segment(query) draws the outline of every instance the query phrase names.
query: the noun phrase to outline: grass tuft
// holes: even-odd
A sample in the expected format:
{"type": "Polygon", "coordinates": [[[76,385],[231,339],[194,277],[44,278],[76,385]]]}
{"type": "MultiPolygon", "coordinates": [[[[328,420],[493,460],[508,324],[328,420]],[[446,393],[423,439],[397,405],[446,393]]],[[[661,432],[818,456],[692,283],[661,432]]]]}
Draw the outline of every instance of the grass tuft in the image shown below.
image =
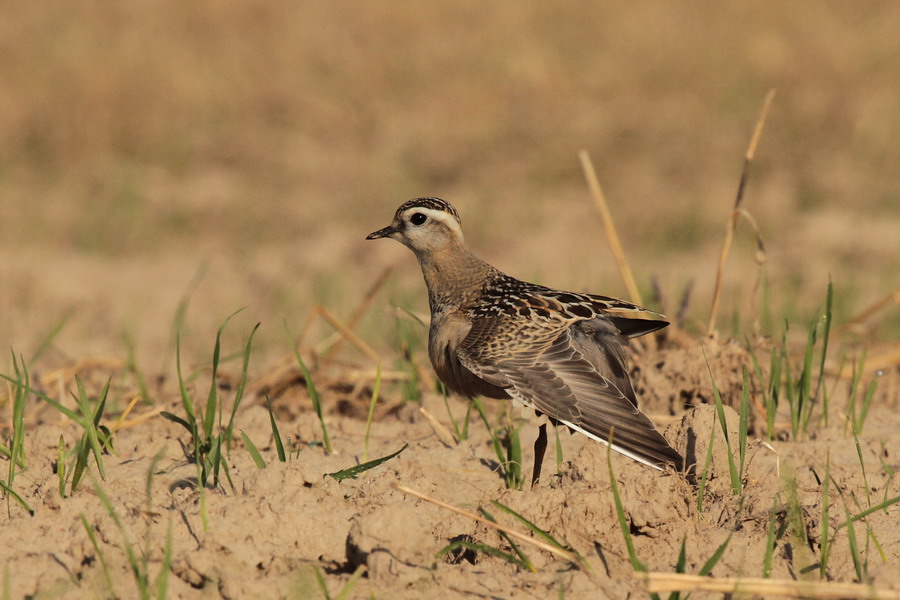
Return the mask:
{"type": "Polygon", "coordinates": [[[287,458],[284,446],[276,420],[268,392],[265,393],[267,410],[270,418],[270,424],[277,455],[280,462],[286,462],[287,458]]]}
{"type": "Polygon", "coordinates": [[[777,541],[783,531],[779,531],[777,524],[778,518],[778,506],[780,501],[780,497],[777,493],[773,501],[773,505],[769,513],[765,550],[762,572],[762,578],[769,578],[771,574],[773,565],[774,554],[777,541]]]}
{"type": "Polygon", "coordinates": [[[521,445],[519,439],[519,430],[510,424],[498,430],[492,428],[483,404],[479,397],[475,397],[471,401],[486,427],[494,450],[500,464],[504,471],[504,478],[509,489],[522,489],[524,482],[524,477],[521,469],[522,464],[521,445]]]}
{"type": "Polygon", "coordinates": [[[617,521],[623,536],[630,563],[635,571],[647,572],[646,568],[640,560],[637,555],[632,538],[629,524],[626,517],[613,467],[612,452],[613,433],[611,430],[609,443],[607,446],[607,463],[611,489],[613,496],[617,521]]]}
{"type": "Polygon", "coordinates": [[[380,390],[382,373],[381,370],[381,362],[379,361],[376,368],[376,375],[368,411],[366,422],[366,426],[364,438],[364,449],[363,460],[368,462],[369,450],[369,442],[371,426],[374,415],[374,413],[380,390]]]}
{"type": "MultiPolygon", "coordinates": [[[[710,376],[716,411],[725,441],[732,491],[734,495],[740,495],[742,491],[742,473],[738,469],[735,463],[732,447],[730,441],[723,403],[704,348],[701,346],[708,371],[710,376]]],[[[743,395],[741,412],[744,413],[748,410],[744,405],[748,402],[747,389],[747,377],[745,368],[744,375],[744,387],[745,391],[743,395]]],[[[744,434],[743,442],[746,442],[746,434],[744,434]]],[[[741,426],[746,427],[746,422],[741,426]]],[[[743,450],[742,455],[746,452],[743,450]]]]}
{"type": "MultiPolygon", "coordinates": [[[[30,376],[23,357],[20,363],[15,354],[11,350],[15,379],[15,389],[11,396],[12,420],[12,436],[8,447],[0,444],[0,453],[8,458],[9,462],[6,481],[0,480],[0,484],[7,498],[12,498],[33,516],[33,512],[19,495],[13,491],[13,487],[18,469],[24,470],[26,466],[24,447],[25,434],[24,425],[24,415],[30,388],[30,376]]],[[[7,512],[9,513],[10,508],[7,502],[7,512]]]]}
{"type": "Polygon", "coordinates": [[[309,370],[301,357],[299,350],[285,320],[284,327],[292,346],[293,353],[302,373],[313,408],[320,423],[325,451],[329,454],[333,453],[320,399],[316,386],[309,370]]]}

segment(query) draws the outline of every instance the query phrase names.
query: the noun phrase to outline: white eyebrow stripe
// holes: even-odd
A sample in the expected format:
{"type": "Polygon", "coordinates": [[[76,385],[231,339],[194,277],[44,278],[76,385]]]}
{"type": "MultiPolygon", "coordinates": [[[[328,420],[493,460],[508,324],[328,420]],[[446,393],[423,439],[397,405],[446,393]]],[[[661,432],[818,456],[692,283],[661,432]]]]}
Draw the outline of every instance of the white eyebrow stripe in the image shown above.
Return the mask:
{"type": "Polygon", "coordinates": [[[425,215],[429,218],[444,224],[447,228],[454,232],[462,239],[462,232],[460,224],[454,216],[444,211],[422,207],[412,207],[403,212],[403,219],[408,221],[411,216],[416,213],[421,213],[425,215]]]}

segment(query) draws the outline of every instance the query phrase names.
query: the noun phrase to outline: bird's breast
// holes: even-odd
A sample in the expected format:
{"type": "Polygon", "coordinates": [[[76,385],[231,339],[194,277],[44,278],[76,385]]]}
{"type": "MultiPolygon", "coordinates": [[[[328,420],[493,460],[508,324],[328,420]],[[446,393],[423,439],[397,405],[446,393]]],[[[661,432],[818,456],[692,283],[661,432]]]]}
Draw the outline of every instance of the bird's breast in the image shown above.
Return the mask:
{"type": "Polygon", "coordinates": [[[457,312],[449,314],[433,316],[429,336],[429,356],[436,374],[449,390],[469,397],[480,396],[495,398],[510,398],[505,390],[482,379],[464,367],[457,357],[457,349],[471,329],[472,323],[457,312]]]}

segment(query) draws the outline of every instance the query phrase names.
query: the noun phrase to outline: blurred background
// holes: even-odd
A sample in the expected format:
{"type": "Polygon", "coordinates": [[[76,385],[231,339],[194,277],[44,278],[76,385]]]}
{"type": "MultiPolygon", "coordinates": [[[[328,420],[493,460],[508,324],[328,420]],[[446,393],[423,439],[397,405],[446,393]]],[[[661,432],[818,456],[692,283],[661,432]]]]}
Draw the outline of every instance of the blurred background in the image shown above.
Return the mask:
{"type": "MultiPolygon", "coordinates": [[[[360,332],[376,347],[390,345],[391,305],[427,312],[424,288],[414,257],[397,243],[363,241],[366,234],[387,224],[401,201],[431,194],[451,200],[461,212],[468,243],[483,257],[510,274],[556,287],[625,296],[577,159],[579,149],[590,151],[633,269],[645,291],[655,276],[668,306],[694,281],[689,316],[702,331],[709,308],[718,254],[750,135],[768,89],[778,88],[744,199],[767,245],[768,304],[775,318],[808,319],[823,302],[829,274],[834,280],[836,318],[845,320],[900,287],[900,2],[687,3],[513,2],[183,2],[144,2],[6,3],[0,10],[0,343],[28,356],[56,325],[66,322],[53,347],[57,357],[123,356],[131,343],[150,369],[169,352],[179,300],[191,296],[185,319],[185,345],[210,352],[214,331],[232,311],[246,307],[229,330],[241,340],[259,320],[258,350],[272,356],[287,352],[282,320],[297,330],[317,302],[346,319],[383,267],[397,265],[360,332]]],[[[757,275],[752,232],[742,221],[727,271],[720,324],[753,320],[751,294],[757,275]]],[[[900,326],[896,308],[882,313],[866,336],[896,339],[900,326]]]]}

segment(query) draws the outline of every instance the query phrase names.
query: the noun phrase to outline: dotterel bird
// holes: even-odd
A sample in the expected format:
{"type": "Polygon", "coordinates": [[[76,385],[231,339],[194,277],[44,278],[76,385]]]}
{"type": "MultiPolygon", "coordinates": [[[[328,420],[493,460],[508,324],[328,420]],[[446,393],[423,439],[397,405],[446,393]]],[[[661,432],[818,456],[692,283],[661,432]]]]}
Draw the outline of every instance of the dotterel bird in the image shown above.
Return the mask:
{"type": "MultiPolygon", "coordinates": [[[[429,353],[434,369],[449,390],[471,397],[511,398],[584,435],[608,445],[613,431],[611,448],[635,460],[660,470],[669,465],[683,471],[685,462],[641,411],[625,365],[625,347],[630,339],[668,326],[663,316],[627,302],[602,296],[556,290],[512,278],[476,257],[464,244],[459,214],[451,204],[438,198],[417,198],[400,205],[390,225],[368,235],[366,239],[393,238],[411,249],[418,259],[427,285],[431,314],[429,353]]],[[[539,478],[546,441],[546,425],[541,425],[536,446],[532,485],[539,478]]]]}

